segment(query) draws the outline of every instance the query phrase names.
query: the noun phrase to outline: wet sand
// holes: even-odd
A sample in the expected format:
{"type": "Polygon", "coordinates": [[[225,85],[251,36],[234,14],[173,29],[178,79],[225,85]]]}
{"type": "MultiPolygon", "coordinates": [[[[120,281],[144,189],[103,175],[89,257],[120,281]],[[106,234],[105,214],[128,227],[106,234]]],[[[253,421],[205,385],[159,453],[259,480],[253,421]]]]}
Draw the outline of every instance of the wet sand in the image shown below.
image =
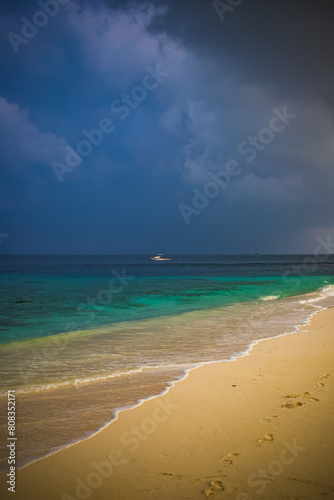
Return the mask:
{"type": "Polygon", "coordinates": [[[334,307],[313,316],[310,326],[304,326],[298,332],[258,343],[248,355],[233,362],[224,362],[206,365],[191,371],[187,378],[177,383],[166,394],[144,402],[140,406],[120,413],[118,419],[101,432],[90,438],[17,471],[15,496],[6,490],[5,475],[1,475],[1,498],[69,500],[77,499],[134,500],[229,498],[239,500],[258,499],[334,499],[333,465],[334,461],[334,394],[334,307]]]}

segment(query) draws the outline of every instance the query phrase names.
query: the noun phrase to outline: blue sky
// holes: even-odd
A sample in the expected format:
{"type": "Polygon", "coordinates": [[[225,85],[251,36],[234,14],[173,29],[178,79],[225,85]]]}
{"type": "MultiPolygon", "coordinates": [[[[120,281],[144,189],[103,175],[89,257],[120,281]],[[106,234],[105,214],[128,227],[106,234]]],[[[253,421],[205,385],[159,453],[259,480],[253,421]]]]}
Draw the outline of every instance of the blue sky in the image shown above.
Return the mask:
{"type": "Polygon", "coordinates": [[[247,1],[233,2],[227,10],[222,2],[184,1],[135,2],[43,0],[36,2],[2,1],[1,12],[1,48],[0,121],[1,139],[0,230],[1,236],[0,253],[6,253],[268,253],[313,252],[318,238],[333,234],[333,160],[334,156],[332,34],[329,18],[331,4],[325,1],[315,10],[312,2],[247,1]],[[239,166],[227,179],[226,170],[231,160],[239,166]],[[224,176],[226,183],[213,185],[213,174],[224,176]]]}

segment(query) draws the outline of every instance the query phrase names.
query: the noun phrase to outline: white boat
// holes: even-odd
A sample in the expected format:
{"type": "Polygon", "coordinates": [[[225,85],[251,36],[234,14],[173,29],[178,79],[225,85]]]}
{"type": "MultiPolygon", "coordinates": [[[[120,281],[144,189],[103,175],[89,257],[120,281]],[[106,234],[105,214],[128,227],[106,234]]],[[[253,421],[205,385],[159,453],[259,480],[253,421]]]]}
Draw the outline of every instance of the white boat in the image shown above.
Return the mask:
{"type": "Polygon", "coordinates": [[[168,257],[163,257],[162,254],[158,254],[157,256],[151,257],[151,260],[158,261],[169,261],[172,259],[168,257]]]}

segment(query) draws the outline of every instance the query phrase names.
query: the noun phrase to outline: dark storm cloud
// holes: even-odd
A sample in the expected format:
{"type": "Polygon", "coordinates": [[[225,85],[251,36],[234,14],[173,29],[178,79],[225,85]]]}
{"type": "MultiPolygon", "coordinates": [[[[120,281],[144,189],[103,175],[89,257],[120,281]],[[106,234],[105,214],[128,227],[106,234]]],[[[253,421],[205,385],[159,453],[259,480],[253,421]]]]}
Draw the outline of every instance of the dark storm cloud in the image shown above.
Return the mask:
{"type": "Polygon", "coordinates": [[[31,20],[42,2],[5,1],[0,6],[2,31],[0,116],[2,177],[0,207],[3,217],[1,232],[11,234],[0,250],[18,252],[152,252],[158,247],[167,252],[195,252],[312,251],[317,235],[325,235],[333,230],[334,147],[333,104],[334,74],[331,53],[333,42],[330,2],[244,0],[225,13],[223,23],[210,0],[99,1],[70,2],[60,7],[57,14],[15,53],[7,36],[8,32],[21,33],[23,16],[31,20]],[[229,160],[238,160],[243,171],[186,226],[178,208],[181,202],[191,205],[195,188],[202,192],[212,173],[221,171],[229,160]],[[106,118],[114,121],[115,132],[105,136],[101,144],[59,183],[50,166],[54,160],[65,162],[67,147],[75,148],[85,137],[81,130],[93,130],[106,118]],[[140,102],[133,101],[132,91],[142,84],[148,66],[156,72],[158,66],[168,76],[140,102]],[[264,145],[259,138],[267,136],[274,110],[285,113],[296,117],[264,145]],[[110,105],[126,99],[127,117],[123,122],[110,105]]]}
{"type": "MultiPolygon", "coordinates": [[[[334,45],[333,18],[333,4],[328,0],[322,0],[318,2],[300,0],[288,1],[245,0],[235,7],[233,12],[225,11],[224,22],[220,21],[212,1],[200,1],[184,0],[168,2],[169,10],[164,18],[159,18],[152,27],[153,31],[163,29],[197,49],[203,57],[214,58],[218,65],[226,60],[229,68],[237,72],[240,79],[249,82],[272,85],[289,96],[296,96],[312,94],[323,98],[333,105],[334,71],[331,54],[334,45]]],[[[165,4],[165,2],[155,0],[155,4],[165,4]]]]}

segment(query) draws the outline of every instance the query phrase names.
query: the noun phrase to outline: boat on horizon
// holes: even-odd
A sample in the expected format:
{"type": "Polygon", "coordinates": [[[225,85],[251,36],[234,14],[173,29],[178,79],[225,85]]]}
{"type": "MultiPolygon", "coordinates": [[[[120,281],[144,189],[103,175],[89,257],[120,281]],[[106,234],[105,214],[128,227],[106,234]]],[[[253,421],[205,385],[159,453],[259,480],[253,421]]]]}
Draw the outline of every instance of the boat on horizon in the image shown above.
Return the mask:
{"type": "Polygon", "coordinates": [[[168,257],[163,257],[162,255],[164,254],[159,254],[153,257],[151,257],[151,260],[158,261],[169,261],[172,259],[168,257]]]}

